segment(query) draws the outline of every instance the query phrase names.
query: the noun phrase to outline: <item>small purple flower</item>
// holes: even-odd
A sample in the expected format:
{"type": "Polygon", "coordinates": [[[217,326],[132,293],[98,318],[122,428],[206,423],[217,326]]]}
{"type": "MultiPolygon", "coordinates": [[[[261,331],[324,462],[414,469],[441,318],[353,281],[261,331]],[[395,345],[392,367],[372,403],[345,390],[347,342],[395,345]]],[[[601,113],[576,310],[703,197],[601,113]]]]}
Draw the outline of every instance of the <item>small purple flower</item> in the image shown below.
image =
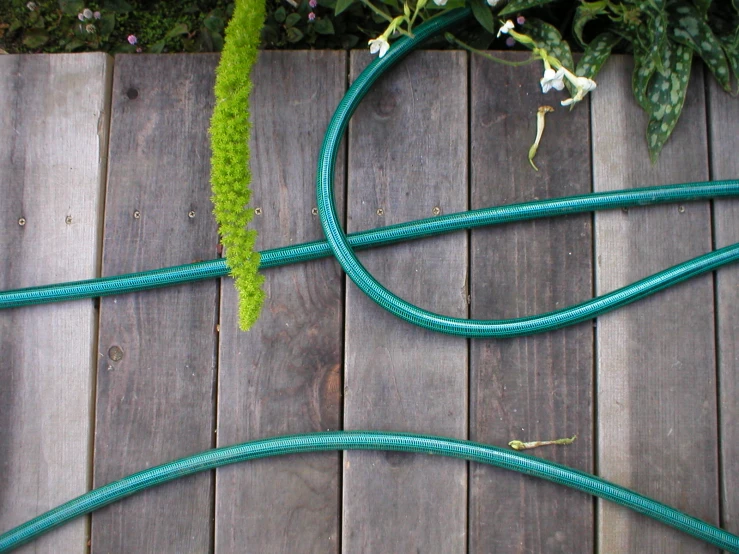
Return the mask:
{"type": "Polygon", "coordinates": [[[78,18],[80,21],[84,21],[85,19],[84,15],[82,14],[84,13],[80,13],[78,14],[78,18]]]}
{"type": "Polygon", "coordinates": [[[516,20],[516,21],[518,25],[522,25],[524,24],[526,20],[524,16],[518,16],[516,20]]]}
{"type": "Polygon", "coordinates": [[[310,8],[314,9],[315,8],[316,8],[318,4],[317,0],[309,0],[308,5],[309,3],[310,8]]]}
{"type": "Polygon", "coordinates": [[[129,44],[134,45],[137,43],[137,37],[134,35],[132,34],[127,37],[127,42],[128,40],[129,44]]]}
{"type": "Polygon", "coordinates": [[[508,37],[505,42],[506,46],[511,47],[513,47],[515,44],[515,39],[512,37],[508,37]]]}
{"type": "Polygon", "coordinates": [[[312,22],[313,21],[315,20],[316,16],[314,12],[310,12],[308,15],[308,20],[312,22]]]}
{"type": "Polygon", "coordinates": [[[136,48],[136,52],[139,53],[143,52],[142,51],[142,49],[143,48],[140,47],[136,48]]]}
{"type": "Polygon", "coordinates": [[[85,19],[92,19],[93,15],[93,13],[90,9],[86,8],[87,9],[84,9],[82,13],[85,19]]]}
{"type": "Polygon", "coordinates": [[[93,14],[93,17],[98,20],[101,19],[101,13],[99,11],[95,11],[93,14]]]}

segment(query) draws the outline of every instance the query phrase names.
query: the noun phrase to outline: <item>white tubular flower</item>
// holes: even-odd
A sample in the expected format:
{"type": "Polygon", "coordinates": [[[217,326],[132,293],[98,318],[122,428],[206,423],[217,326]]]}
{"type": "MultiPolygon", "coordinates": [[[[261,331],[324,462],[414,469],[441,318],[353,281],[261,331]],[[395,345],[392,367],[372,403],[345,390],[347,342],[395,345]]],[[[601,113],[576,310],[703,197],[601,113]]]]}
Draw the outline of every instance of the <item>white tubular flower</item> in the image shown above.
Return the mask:
{"type": "Polygon", "coordinates": [[[379,37],[368,41],[370,53],[375,54],[379,52],[379,57],[382,58],[387,52],[390,46],[387,40],[383,35],[379,37]]]}
{"type": "Polygon", "coordinates": [[[565,76],[576,88],[576,93],[574,97],[565,100],[561,102],[561,106],[569,106],[581,101],[587,93],[595,89],[597,86],[596,82],[588,78],[576,76],[567,71],[566,70],[565,76]]]}
{"type": "Polygon", "coordinates": [[[499,0],[487,0],[487,4],[492,7],[494,7],[501,1],[499,0]]]}
{"type": "Polygon", "coordinates": [[[562,68],[555,72],[551,67],[545,69],[544,75],[540,82],[543,93],[546,93],[553,88],[556,90],[560,91],[564,89],[564,79],[565,73],[562,68]]]}
{"type": "Polygon", "coordinates": [[[500,37],[501,34],[509,34],[509,31],[514,29],[514,25],[513,21],[509,20],[507,20],[504,25],[500,28],[497,34],[497,37],[500,37]]]}
{"type": "Polygon", "coordinates": [[[436,5],[441,6],[445,6],[447,2],[447,0],[433,0],[436,5]]]}

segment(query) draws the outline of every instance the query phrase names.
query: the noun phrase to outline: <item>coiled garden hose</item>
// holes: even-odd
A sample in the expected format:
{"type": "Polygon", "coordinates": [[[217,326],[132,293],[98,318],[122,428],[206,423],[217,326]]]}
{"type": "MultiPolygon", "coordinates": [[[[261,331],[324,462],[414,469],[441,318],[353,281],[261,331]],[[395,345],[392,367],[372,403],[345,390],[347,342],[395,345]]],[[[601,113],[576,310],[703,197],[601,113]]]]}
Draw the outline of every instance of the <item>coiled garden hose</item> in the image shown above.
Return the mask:
{"type": "MultiPolygon", "coordinates": [[[[472,337],[516,336],[554,329],[597,316],[689,278],[739,260],[739,243],[678,265],[616,291],[569,308],[540,315],[504,321],[484,321],[456,319],[427,312],[391,294],[365,270],[351,250],[485,225],[606,209],[738,195],[739,180],[649,188],[539,201],[448,215],[346,236],[340,227],[333,200],[333,174],[339,142],[356,107],[378,77],[426,39],[468,18],[470,11],[463,8],[431,20],[417,29],[414,37],[399,39],[387,55],[374,61],[352,85],[336,111],[323,141],[317,177],[318,207],[327,240],[262,252],[260,269],[334,255],[352,280],[379,305],[411,323],[441,332],[472,337]]],[[[242,461],[280,455],[333,450],[389,450],[442,455],[497,466],[555,482],[621,504],[725,550],[739,553],[739,537],[629,490],[578,470],[509,450],[463,440],[407,434],[361,431],[339,431],[272,438],[211,450],[140,472],[89,492],[0,535],[0,552],[7,552],[64,523],[140,491],[180,477],[242,461]]],[[[122,276],[0,292],[0,308],[122,293],[226,275],[229,270],[224,260],[217,260],[122,276]]]]}
{"type": "Polygon", "coordinates": [[[185,476],[239,462],[282,455],[335,450],[367,450],[398,451],[436,455],[462,459],[512,470],[560,484],[625,506],[725,550],[739,553],[739,537],[630,490],[599,478],[555,463],[510,450],[464,440],[402,433],[363,431],[335,431],[270,438],[211,450],[142,471],[84,494],[0,536],[0,552],[6,552],[64,523],[145,489],[185,476]]]}

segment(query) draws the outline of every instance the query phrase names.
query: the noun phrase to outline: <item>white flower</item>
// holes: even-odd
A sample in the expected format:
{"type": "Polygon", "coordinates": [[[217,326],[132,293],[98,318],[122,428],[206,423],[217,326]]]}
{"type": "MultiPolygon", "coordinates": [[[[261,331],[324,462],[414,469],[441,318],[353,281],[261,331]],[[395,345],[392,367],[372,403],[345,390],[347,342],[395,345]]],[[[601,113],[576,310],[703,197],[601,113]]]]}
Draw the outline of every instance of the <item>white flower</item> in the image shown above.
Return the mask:
{"type": "Polygon", "coordinates": [[[597,86],[596,82],[591,79],[583,77],[575,76],[571,74],[567,75],[567,72],[565,75],[576,88],[576,93],[574,97],[565,100],[561,102],[561,106],[568,106],[576,103],[582,100],[587,93],[595,89],[597,86]]]}
{"type": "Polygon", "coordinates": [[[488,5],[492,7],[494,7],[498,4],[500,0],[487,0],[488,5]]]}
{"type": "Polygon", "coordinates": [[[501,34],[508,34],[510,30],[514,30],[514,25],[513,21],[509,20],[507,20],[504,25],[500,28],[497,34],[497,37],[500,37],[501,34]]]}
{"type": "Polygon", "coordinates": [[[375,39],[368,41],[370,53],[374,54],[379,52],[379,57],[382,58],[387,52],[390,46],[387,40],[383,35],[375,39]]]}
{"type": "Polygon", "coordinates": [[[30,11],[35,11],[37,8],[38,7],[36,3],[34,2],[28,2],[26,5],[27,9],[30,11]]]}
{"type": "Polygon", "coordinates": [[[553,88],[559,91],[563,90],[564,86],[564,81],[563,79],[565,74],[564,69],[560,68],[556,73],[551,67],[545,68],[544,77],[540,80],[542,92],[546,93],[553,88]]]}
{"type": "Polygon", "coordinates": [[[434,3],[439,6],[445,6],[447,2],[447,0],[434,0],[434,3]]]}
{"type": "Polygon", "coordinates": [[[85,19],[92,19],[93,15],[93,12],[89,9],[85,8],[82,13],[85,19]]]}

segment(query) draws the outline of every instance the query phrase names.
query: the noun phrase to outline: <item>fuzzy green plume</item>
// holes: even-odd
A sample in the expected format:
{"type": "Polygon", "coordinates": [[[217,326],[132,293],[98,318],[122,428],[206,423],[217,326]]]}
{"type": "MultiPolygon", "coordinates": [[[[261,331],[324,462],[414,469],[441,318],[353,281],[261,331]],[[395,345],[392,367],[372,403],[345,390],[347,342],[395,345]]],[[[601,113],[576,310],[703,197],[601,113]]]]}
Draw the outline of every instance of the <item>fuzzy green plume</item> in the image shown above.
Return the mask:
{"type": "Polygon", "coordinates": [[[210,128],[212,154],[211,161],[211,181],[215,214],[227,258],[239,297],[239,320],[242,331],[248,329],[258,318],[265,295],[262,289],[263,277],[257,272],[260,260],[259,254],[255,250],[256,231],[246,229],[254,213],[246,207],[250,199],[249,139],[250,135],[249,100],[252,88],[251,71],[257,57],[261,31],[265,17],[265,0],[237,0],[233,14],[225,33],[225,42],[219,65],[216,72],[215,91],[216,102],[210,128]]]}

